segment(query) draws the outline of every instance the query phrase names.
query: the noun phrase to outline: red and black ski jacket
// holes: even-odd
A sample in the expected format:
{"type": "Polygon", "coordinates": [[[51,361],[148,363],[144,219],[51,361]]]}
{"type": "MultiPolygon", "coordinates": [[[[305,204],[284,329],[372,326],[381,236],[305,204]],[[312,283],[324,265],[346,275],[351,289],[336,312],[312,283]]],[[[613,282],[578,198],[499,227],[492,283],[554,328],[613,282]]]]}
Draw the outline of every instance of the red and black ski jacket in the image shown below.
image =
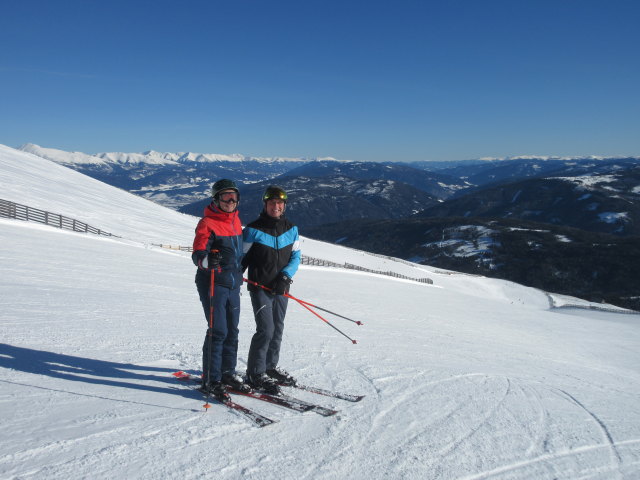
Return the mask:
{"type": "MultiPolygon", "coordinates": [[[[242,228],[237,210],[231,213],[223,212],[212,203],[205,208],[203,217],[197,224],[193,246],[192,261],[197,267],[201,260],[207,256],[211,250],[219,250],[221,258],[220,262],[221,272],[215,272],[215,284],[231,288],[242,286],[242,263],[243,251],[242,228]]],[[[199,268],[196,276],[209,277],[209,273],[199,268]]]]}

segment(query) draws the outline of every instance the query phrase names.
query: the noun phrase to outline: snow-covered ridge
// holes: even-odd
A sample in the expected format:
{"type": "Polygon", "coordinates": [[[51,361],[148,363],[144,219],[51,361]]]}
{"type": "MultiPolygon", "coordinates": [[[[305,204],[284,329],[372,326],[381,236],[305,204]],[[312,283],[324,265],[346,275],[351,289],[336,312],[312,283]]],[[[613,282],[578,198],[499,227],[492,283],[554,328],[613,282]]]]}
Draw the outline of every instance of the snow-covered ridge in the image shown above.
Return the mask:
{"type": "MultiPolygon", "coordinates": [[[[105,152],[93,154],[88,154],[74,151],[70,152],[57,149],[44,147],[28,142],[17,149],[35,154],[41,157],[66,165],[74,164],[79,165],[108,165],[112,164],[127,165],[147,164],[154,165],[164,165],[194,163],[221,162],[251,162],[269,163],[325,161],[351,163],[367,163],[345,159],[337,159],[333,157],[272,157],[248,156],[238,153],[228,154],[184,152],[160,152],[152,150],[144,152],[105,152]]],[[[613,159],[626,158],[640,160],[640,156],[557,156],[535,155],[519,155],[515,156],[495,157],[482,157],[477,160],[492,162],[518,160],[539,160],[582,161],[586,160],[601,161],[613,159]]]]}
{"type": "Polygon", "coordinates": [[[80,152],[71,152],[50,148],[44,148],[34,144],[28,143],[19,147],[18,149],[61,164],[82,164],[105,165],[106,163],[103,159],[97,156],[87,154],[80,152]]]}
{"type": "Polygon", "coordinates": [[[630,156],[626,155],[614,156],[597,156],[593,155],[585,156],[559,156],[537,155],[518,155],[516,156],[494,157],[482,157],[477,160],[486,161],[498,161],[521,160],[543,160],[547,161],[549,160],[572,161],[572,160],[579,161],[589,160],[600,161],[625,158],[630,159],[640,160],[640,156],[630,156]]]}
{"type": "Polygon", "coordinates": [[[140,153],[111,152],[91,154],[80,152],[69,152],[52,148],[43,147],[30,143],[22,145],[19,149],[62,164],[72,164],[85,165],[89,164],[98,165],[118,164],[122,165],[135,164],[165,165],[191,163],[224,162],[244,162],[251,161],[264,163],[285,162],[304,162],[318,160],[336,160],[330,157],[314,158],[299,157],[262,157],[246,156],[238,153],[232,154],[181,152],[172,153],[168,152],[149,151],[140,153]]]}

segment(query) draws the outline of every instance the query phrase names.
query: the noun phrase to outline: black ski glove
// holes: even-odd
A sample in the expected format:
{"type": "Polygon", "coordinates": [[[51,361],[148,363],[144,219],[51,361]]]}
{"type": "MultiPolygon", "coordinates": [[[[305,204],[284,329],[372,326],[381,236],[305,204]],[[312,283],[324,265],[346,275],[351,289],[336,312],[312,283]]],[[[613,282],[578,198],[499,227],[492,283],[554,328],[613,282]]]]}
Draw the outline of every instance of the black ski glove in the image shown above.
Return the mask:
{"type": "Polygon", "coordinates": [[[221,255],[218,250],[212,250],[198,262],[198,266],[202,269],[206,271],[216,270],[220,268],[221,255]]]}
{"type": "Polygon", "coordinates": [[[219,269],[221,261],[221,255],[219,250],[214,250],[210,251],[207,258],[208,264],[208,268],[211,269],[219,269]]]}
{"type": "Polygon", "coordinates": [[[272,290],[275,295],[284,295],[288,290],[289,285],[292,283],[292,279],[287,275],[281,271],[276,279],[273,286],[272,290]]]}

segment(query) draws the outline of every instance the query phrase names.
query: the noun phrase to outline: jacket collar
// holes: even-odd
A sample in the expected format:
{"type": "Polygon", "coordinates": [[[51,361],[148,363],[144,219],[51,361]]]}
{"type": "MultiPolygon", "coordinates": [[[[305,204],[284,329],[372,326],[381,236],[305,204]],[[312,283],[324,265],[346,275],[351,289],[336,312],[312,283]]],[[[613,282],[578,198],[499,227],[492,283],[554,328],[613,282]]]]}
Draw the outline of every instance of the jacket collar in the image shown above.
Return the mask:
{"type": "Polygon", "coordinates": [[[273,227],[277,225],[278,223],[283,222],[285,219],[284,213],[280,218],[275,218],[270,216],[263,210],[260,214],[260,218],[261,218],[263,222],[265,222],[267,226],[273,227]]]}
{"type": "Polygon", "coordinates": [[[237,208],[234,212],[228,213],[223,211],[218,208],[211,202],[204,210],[204,216],[223,222],[228,223],[232,223],[237,216],[238,218],[238,212],[237,208]]]}

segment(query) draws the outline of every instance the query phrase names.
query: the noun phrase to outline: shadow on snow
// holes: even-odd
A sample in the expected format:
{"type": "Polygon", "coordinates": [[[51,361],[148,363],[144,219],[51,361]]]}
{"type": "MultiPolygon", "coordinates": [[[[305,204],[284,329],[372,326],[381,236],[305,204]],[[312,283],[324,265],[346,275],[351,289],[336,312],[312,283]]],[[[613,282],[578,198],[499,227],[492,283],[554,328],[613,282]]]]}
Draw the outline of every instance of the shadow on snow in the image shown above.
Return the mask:
{"type": "MultiPolygon", "coordinates": [[[[191,398],[201,398],[201,394],[195,390],[178,385],[174,377],[170,375],[175,369],[105,361],[14,346],[6,344],[0,344],[0,367],[31,374],[40,375],[88,384],[94,384],[160,393],[175,394],[191,398]],[[164,382],[166,386],[149,384],[149,382],[164,382]]],[[[3,382],[50,390],[63,391],[63,390],[42,385],[5,380],[0,380],[3,382]]],[[[88,392],[65,392],[73,394],[105,398],[88,392]]],[[[134,403],[145,403],[125,399],[109,398],[115,400],[134,403]]]]}

